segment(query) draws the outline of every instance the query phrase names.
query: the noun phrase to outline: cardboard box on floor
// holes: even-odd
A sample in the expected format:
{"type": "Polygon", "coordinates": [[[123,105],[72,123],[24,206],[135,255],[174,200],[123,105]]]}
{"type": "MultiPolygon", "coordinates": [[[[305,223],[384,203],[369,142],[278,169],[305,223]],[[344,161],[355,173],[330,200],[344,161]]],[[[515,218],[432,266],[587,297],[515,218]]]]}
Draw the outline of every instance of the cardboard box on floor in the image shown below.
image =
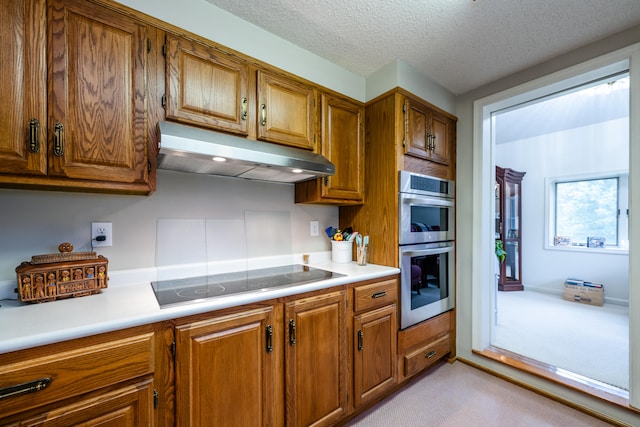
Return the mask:
{"type": "Polygon", "coordinates": [[[581,285],[575,285],[564,283],[564,292],[563,297],[565,300],[583,303],[586,304],[598,306],[602,306],[604,302],[604,286],[600,287],[593,287],[581,285]]]}

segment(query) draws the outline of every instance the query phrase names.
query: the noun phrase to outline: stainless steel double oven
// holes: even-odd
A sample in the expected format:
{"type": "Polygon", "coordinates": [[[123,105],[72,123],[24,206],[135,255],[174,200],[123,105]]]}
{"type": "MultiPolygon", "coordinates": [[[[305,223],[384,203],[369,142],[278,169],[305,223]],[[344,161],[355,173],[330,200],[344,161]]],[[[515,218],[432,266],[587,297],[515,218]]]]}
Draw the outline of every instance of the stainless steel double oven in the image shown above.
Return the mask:
{"type": "Polygon", "coordinates": [[[402,171],[399,174],[399,263],[401,270],[401,330],[452,309],[455,301],[454,288],[455,260],[455,182],[402,171]]]}

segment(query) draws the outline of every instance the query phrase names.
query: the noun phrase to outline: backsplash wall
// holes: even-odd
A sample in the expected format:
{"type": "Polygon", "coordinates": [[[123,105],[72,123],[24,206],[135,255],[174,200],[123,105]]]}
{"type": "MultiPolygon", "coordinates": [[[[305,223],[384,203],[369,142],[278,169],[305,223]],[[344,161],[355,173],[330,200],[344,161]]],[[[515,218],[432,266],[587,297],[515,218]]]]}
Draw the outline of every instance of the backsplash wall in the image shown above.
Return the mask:
{"type": "MultiPolygon", "coordinates": [[[[208,235],[209,249],[206,255],[210,262],[224,252],[225,242],[239,254],[244,244],[247,255],[261,253],[259,245],[264,244],[267,254],[289,250],[293,253],[325,251],[330,250],[330,242],[322,232],[325,227],[338,225],[338,207],[294,204],[294,185],[262,182],[160,170],[157,177],[157,191],[150,196],[129,196],[40,191],[0,189],[0,280],[15,280],[15,269],[21,262],[30,260],[33,254],[57,253],[57,245],[62,242],[72,242],[75,251],[90,251],[90,225],[92,221],[112,222],[113,228],[113,246],[94,250],[109,259],[109,267],[112,271],[152,267],[171,263],[171,232],[178,232],[186,223],[205,224],[205,231],[208,235]],[[321,236],[309,237],[309,220],[318,220],[321,228],[321,236]],[[158,235],[162,241],[157,247],[158,235]]],[[[201,254],[188,244],[201,245],[196,231],[192,236],[182,235],[179,247],[194,251],[194,263],[201,254]]],[[[182,251],[175,256],[178,262],[188,260],[191,255],[182,251]]]]}

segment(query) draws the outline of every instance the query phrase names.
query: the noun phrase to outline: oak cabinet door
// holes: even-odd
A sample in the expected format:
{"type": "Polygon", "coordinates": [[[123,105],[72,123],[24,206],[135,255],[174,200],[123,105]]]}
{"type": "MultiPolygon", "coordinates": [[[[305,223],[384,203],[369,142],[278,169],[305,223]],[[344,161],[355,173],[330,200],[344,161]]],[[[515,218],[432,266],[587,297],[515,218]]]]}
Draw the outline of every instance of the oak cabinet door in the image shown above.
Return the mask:
{"type": "Polygon", "coordinates": [[[397,363],[396,359],[397,341],[397,306],[393,304],[355,316],[354,321],[354,403],[356,408],[373,400],[382,395],[397,384],[397,363]]]}
{"type": "Polygon", "coordinates": [[[450,163],[452,159],[453,146],[452,141],[455,141],[455,123],[450,119],[445,116],[434,111],[431,112],[431,129],[432,139],[431,160],[446,165],[450,163]]]}
{"type": "Polygon", "coordinates": [[[2,76],[0,80],[0,115],[3,119],[0,128],[0,173],[38,175],[47,175],[47,152],[46,137],[47,133],[46,90],[46,0],[3,0],[0,4],[0,15],[4,18],[0,30],[0,72],[2,76]]]}
{"type": "Polygon", "coordinates": [[[170,120],[246,135],[249,109],[248,102],[248,66],[246,62],[232,57],[214,49],[170,34],[167,38],[166,71],[167,90],[166,117],[170,120]]]}
{"type": "Polygon", "coordinates": [[[404,107],[405,119],[405,154],[427,159],[430,157],[427,134],[429,133],[429,121],[430,110],[425,106],[406,98],[404,107]]]}
{"type": "Polygon", "coordinates": [[[130,17],[85,1],[77,0],[51,0],[49,4],[50,89],[49,108],[49,175],[80,179],[127,183],[139,183],[148,181],[148,167],[146,107],[147,28],[130,17]]]}
{"type": "Polygon", "coordinates": [[[321,94],[321,153],[336,166],[336,172],[333,176],[300,182],[295,184],[295,203],[314,203],[344,205],[362,204],[364,200],[365,161],[364,136],[364,117],[365,111],[363,106],[346,99],[327,94],[321,94]]]}
{"type": "Polygon", "coordinates": [[[277,375],[282,375],[275,362],[278,349],[269,334],[275,332],[273,307],[265,307],[176,327],[176,413],[178,426],[236,426],[249,427],[276,426],[276,399],[277,375]]]}
{"type": "Polygon", "coordinates": [[[327,184],[323,186],[322,197],[362,201],[364,194],[364,108],[344,100],[326,95],[322,95],[322,154],[336,165],[336,174],[327,178],[327,184]]]}
{"type": "Polygon", "coordinates": [[[257,74],[258,89],[257,122],[257,139],[310,150],[315,150],[315,140],[317,115],[316,110],[316,89],[298,82],[258,69],[257,74]]]}
{"type": "Polygon", "coordinates": [[[287,426],[332,425],[346,413],[347,403],[347,359],[345,311],[345,290],[293,301],[285,304],[285,323],[286,337],[285,342],[286,402],[286,422],[287,426]]]}

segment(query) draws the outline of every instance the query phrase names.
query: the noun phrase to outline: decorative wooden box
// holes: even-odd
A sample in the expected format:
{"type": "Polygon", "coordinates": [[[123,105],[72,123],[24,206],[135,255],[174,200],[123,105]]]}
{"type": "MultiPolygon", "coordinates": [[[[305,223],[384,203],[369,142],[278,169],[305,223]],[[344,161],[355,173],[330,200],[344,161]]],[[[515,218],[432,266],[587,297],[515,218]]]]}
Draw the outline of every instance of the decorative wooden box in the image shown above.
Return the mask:
{"type": "Polygon", "coordinates": [[[16,268],[19,300],[25,302],[44,302],[71,297],[79,297],[99,293],[101,289],[107,288],[108,276],[108,259],[93,252],[82,252],[72,253],[73,247],[70,243],[63,243],[58,246],[60,254],[53,254],[33,256],[31,262],[26,261],[16,268]]]}

